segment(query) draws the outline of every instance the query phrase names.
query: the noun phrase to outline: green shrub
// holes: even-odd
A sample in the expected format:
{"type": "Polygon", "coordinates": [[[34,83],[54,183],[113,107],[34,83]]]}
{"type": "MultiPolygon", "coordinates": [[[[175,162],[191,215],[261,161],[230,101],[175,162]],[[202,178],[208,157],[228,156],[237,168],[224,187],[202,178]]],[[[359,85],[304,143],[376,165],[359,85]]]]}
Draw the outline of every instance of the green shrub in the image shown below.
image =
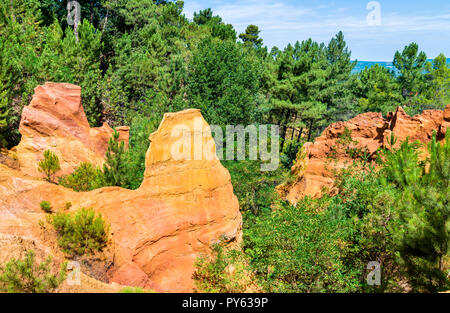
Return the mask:
{"type": "Polygon", "coordinates": [[[298,152],[301,148],[303,144],[302,140],[299,142],[296,138],[295,140],[291,140],[287,139],[283,147],[282,151],[280,155],[280,160],[282,164],[285,168],[290,170],[296,160],[298,152]]]}
{"type": "Polygon", "coordinates": [[[35,264],[35,252],[31,250],[27,252],[24,260],[11,259],[4,268],[0,268],[0,292],[15,293],[49,293],[55,290],[66,278],[66,263],[62,264],[60,272],[61,273],[53,275],[50,269],[50,265],[52,261],[51,257],[39,264],[35,264]]]}
{"type": "Polygon", "coordinates": [[[61,169],[58,156],[51,151],[47,149],[44,153],[44,159],[39,162],[38,165],[38,171],[44,174],[45,175],[45,179],[49,182],[53,182],[54,180],[54,175],[61,169]]]}
{"type": "Polygon", "coordinates": [[[448,290],[450,282],[444,260],[449,256],[450,230],[450,132],[448,131],[444,142],[437,144],[435,132],[428,148],[429,156],[425,161],[420,161],[418,149],[419,144],[411,144],[407,141],[403,142],[400,148],[386,154],[385,183],[394,186],[402,192],[397,201],[398,223],[392,229],[400,259],[401,264],[413,290],[417,292],[436,292],[448,290]]]}
{"type": "Polygon", "coordinates": [[[110,139],[108,143],[108,148],[106,154],[106,160],[103,166],[103,172],[105,181],[108,186],[127,186],[127,180],[126,182],[128,168],[127,167],[126,153],[123,141],[119,141],[119,133],[115,130],[113,135],[110,139]]]}
{"type": "Polygon", "coordinates": [[[104,187],[107,185],[105,181],[103,173],[100,168],[96,168],[92,163],[83,162],[78,166],[72,174],[59,178],[59,184],[67,188],[70,188],[78,192],[85,191],[90,191],[99,188],[104,187]]]}
{"type": "Polygon", "coordinates": [[[58,243],[63,251],[70,255],[81,255],[93,253],[97,251],[101,251],[107,244],[109,228],[100,213],[97,215],[93,209],[80,208],[76,213],[59,213],[53,216],[50,221],[57,233],[58,237],[58,243]]]}
{"type": "Polygon", "coordinates": [[[279,167],[276,171],[266,172],[261,172],[261,161],[256,161],[247,160],[243,161],[222,161],[222,164],[226,167],[230,174],[234,191],[239,201],[241,211],[245,214],[257,215],[264,209],[270,209],[272,203],[278,199],[279,197],[275,190],[275,187],[283,182],[288,174],[284,167],[279,167]]]}
{"type": "Polygon", "coordinates": [[[320,201],[306,198],[296,206],[285,204],[279,209],[269,212],[265,212],[255,219],[244,233],[245,247],[245,253],[249,257],[251,267],[266,292],[296,293],[313,292],[354,292],[358,290],[360,276],[362,269],[349,268],[343,261],[341,257],[346,248],[345,241],[349,234],[353,231],[352,224],[346,220],[331,213],[327,210],[320,212],[315,212],[327,204],[320,201]]]}
{"type": "Polygon", "coordinates": [[[120,293],[152,293],[152,291],[137,287],[126,287],[122,289],[121,288],[120,293]]]}
{"type": "Polygon", "coordinates": [[[143,117],[138,115],[133,118],[131,122],[129,144],[128,149],[126,152],[127,162],[126,181],[126,185],[121,187],[123,187],[134,190],[139,188],[144,178],[146,154],[150,143],[148,139],[150,134],[157,129],[160,122],[160,118],[155,116],[155,114],[151,115],[150,114],[143,117]]]}
{"type": "Polygon", "coordinates": [[[45,212],[48,213],[52,213],[52,207],[50,202],[46,201],[42,201],[40,204],[40,208],[45,212]]]}
{"type": "Polygon", "coordinates": [[[251,272],[248,266],[243,253],[238,250],[225,251],[223,243],[213,245],[212,256],[202,255],[196,261],[196,270],[193,275],[193,277],[197,292],[214,293],[243,293],[249,291],[249,287],[257,291],[258,287],[254,286],[254,280],[251,276],[251,272]]]}

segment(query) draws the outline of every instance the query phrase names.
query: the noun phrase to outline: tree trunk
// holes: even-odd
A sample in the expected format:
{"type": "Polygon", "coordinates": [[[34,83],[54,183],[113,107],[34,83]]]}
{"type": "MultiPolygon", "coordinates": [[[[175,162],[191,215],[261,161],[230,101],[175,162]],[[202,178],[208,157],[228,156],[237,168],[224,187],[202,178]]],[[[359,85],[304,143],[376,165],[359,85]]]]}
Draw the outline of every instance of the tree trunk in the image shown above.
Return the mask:
{"type": "Polygon", "coordinates": [[[107,24],[109,12],[109,8],[107,8],[107,10],[104,23],[102,29],[102,33],[105,31],[107,24]]]}
{"type": "Polygon", "coordinates": [[[303,131],[303,128],[301,128],[299,132],[299,134],[297,138],[297,143],[299,143],[301,139],[303,131]]]}
{"type": "Polygon", "coordinates": [[[78,21],[79,20],[75,19],[74,24],[74,32],[76,39],[77,44],[79,40],[78,35],[78,21]]]}
{"type": "Polygon", "coordinates": [[[283,138],[283,143],[281,149],[283,149],[285,141],[286,141],[287,125],[286,125],[289,119],[289,118],[290,113],[288,109],[284,115],[284,118],[282,122],[282,127],[280,136],[283,138]]]}
{"type": "Polygon", "coordinates": [[[93,5],[94,7],[94,5],[91,1],[90,10],[91,13],[90,18],[90,24],[93,25],[94,11],[93,5]]]}

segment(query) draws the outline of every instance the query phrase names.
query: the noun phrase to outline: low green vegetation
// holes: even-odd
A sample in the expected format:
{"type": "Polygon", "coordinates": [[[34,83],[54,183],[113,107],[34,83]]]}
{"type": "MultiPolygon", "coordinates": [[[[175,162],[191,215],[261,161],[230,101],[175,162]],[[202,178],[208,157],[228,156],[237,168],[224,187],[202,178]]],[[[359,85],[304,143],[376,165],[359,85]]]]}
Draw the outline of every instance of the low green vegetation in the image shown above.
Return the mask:
{"type": "Polygon", "coordinates": [[[0,80],[0,149],[3,148],[7,147],[7,137],[6,139],[5,134],[8,124],[7,118],[9,115],[9,111],[8,104],[7,91],[3,89],[3,86],[0,80]]]}
{"type": "MultiPolygon", "coordinates": [[[[157,128],[164,113],[197,107],[210,125],[280,125],[280,168],[273,172],[260,172],[260,161],[224,161],[244,216],[244,241],[239,263],[252,276],[259,289],[270,292],[293,292],[358,291],[377,292],[402,291],[438,291],[448,289],[448,250],[449,234],[448,139],[442,147],[433,140],[429,148],[430,158],[420,161],[417,144],[408,142],[381,154],[376,167],[369,163],[366,151],[355,149],[350,135],[346,130],[329,161],[344,151],[356,161],[354,166],[337,174],[338,194],[320,199],[303,199],[295,206],[280,201],[274,187],[290,179],[289,170],[304,142],[314,140],[330,123],[347,120],[364,112],[379,112],[384,115],[402,105],[410,116],[428,109],[443,109],[450,101],[450,68],[443,53],[430,62],[415,42],[399,48],[393,57],[394,71],[377,65],[354,74],[355,63],[343,33],[339,32],[326,42],[317,42],[310,38],[302,38],[284,47],[266,48],[258,25],[249,25],[241,35],[209,8],[195,12],[193,20],[186,18],[183,1],[128,0],[124,1],[94,1],[82,6],[81,21],[76,29],[68,25],[65,1],[14,0],[0,2],[0,147],[12,148],[20,142],[19,124],[23,107],[29,104],[35,87],[47,81],[69,82],[81,86],[83,106],[90,126],[99,126],[106,120],[112,127],[130,125],[129,147],[125,150],[116,132],[109,142],[105,165],[100,168],[84,162],[71,174],[59,179],[59,184],[81,192],[112,185],[136,190],[143,181],[149,134],[157,128]],[[367,264],[372,261],[381,263],[382,286],[367,286],[367,264]]],[[[108,231],[105,221],[91,210],[84,209],[73,213],[51,215],[52,222],[57,230],[61,247],[69,254],[81,254],[99,250],[106,244],[108,231]]],[[[196,284],[198,289],[217,292],[246,289],[223,271],[234,264],[233,252],[215,251],[217,260],[201,260],[196,284]]],[[[48,182],[55,182],[55,176],[60,169],[58,157],[50,151],[45,151],[44,158],[37,166],[48,182]]]]}
{"type": "Polygon", "coordinates": [[[129,145],[128,149],[124,149],[124,143],[119,141],[119,134],[115,131],[109,141],[105,161],[102,168],[94,166],[93,164],[86,162],[80,164],[73,173],[59,178],[59,184],[65,187],[70,188],[78,192],[89,191],[108,186],[116,186],[134,190],[140,187],[143,180],[145,168],[145,156],[149,146],[149,142],[148,137],[157,127],[160,121],[155,119],[151,120],[136,116],[132,121],[132,127],[130,133],[129,145]]]}
{"type": "Polygon", "coordinates": [[[52,207],[50,202],[48,201],[43,201],[40,203],[40,207],[44,212],[48,213],[52,213],[52,207]]]}
{"type": "Polygon", "coordinates": [[[126,159],[125,146],[123,141],[119,141],[119,133],[115,131],[109,141],[107,150],[105,158],[106,158],[105,162],[103,166],[103,174],[105,182],[108,186],[126,186],[126,178],[127,168],[126,159]]]}
{"type": "Polygon", "coordinates": [[[69,255],[78,255],[91,254],[102,250],[107,245],[109,233],[109,227],[100,213],[97,214],[93,209],[82,208],[72,213],[58,213],[49,217],[49,221],[53,226],[56,231],[58,238],[58,244],[63,251],[69,255]]]}
{"type": "Polygon", "coordinates": [[[78,192],[85,191],[89,191],[106,186],[107,185],[105,181],[103,173],[100,168],[96,167],[90,163],[84,162],[77,167],[73,173],[63,177],[59,178],[59,184],[65,187],[70,188],[78,192]]]}
{"type": "Polygon", "coordinates": [[[277,170],[272,172],[261,172],[261,161],[223,161],[222,163],[230,173],[234,192],[239,201],[241,211],[244,214],[251,213],[251,215],[257,215],[264,209],[269,208],[274,201],[278,199],[278,195],[275,191],[275,187],[282,183],[288,175],[286,169],[281,167],[277,170]]]}
{"type": "MultiPolygon", "coordinates": [[[[338,173],[337,180],[338,193],[334,196],[326,195],[319,199],[304,198],[295,206],[279,201],[261,210],[259,215],[245,214],[243,252],[248,264],[246,270],[254,275],[259,287],[266,292],[402,292],[409,290],[416,292],[436,292],[448,290],[450,286],[448,275],[450,220],[450,133],[443,142],[437,143],[435,134],[428,147],[429,157],[421,162],[419,156],[420,144],[405,141],[398,147],[380,153],[377,167],[363,159],[359,159],[349,168],[338,173]],[[369,286],[366,280],[368,273],[367,264],[374,261],[381,263],[381,286],[369,286]]],[[[195,277],[197,286],[203,291],[220,292],[234,288],[235,281],[226,275],[224,259],[233,264],[231,256],[238,251],[219,253],[214,260],[198,259],[198,273],[195,277]]]]}
{"type": "Polygon", "coordinates": [[[50,257],[41,263],[36,263],[34,251],[29,250],[23,260],[13,259],[8,262],[5,267],[0,267],[0,292],[15,293],[49,293],[55,290],[66,278],[66,263],[62,264],[59,273],[53,274],[51,270],[52,258],[50,257]]]}
{"type": "Polygon", "coordinates": [[[61,169],[59,159],[57,155],[55,154],[50,150],[46,150],[43,155],[44,159],[38,162],[38,171],[44,174],[45,178],[48,182],[54,182],[54,178],[56,173],[61,169]]]}
{"type": "Polygon", "coordinates": [[[255,292],[260,291],[256,287],[247,266],[247,261],[244,255],[241,251],[235,250],[228,251],[224,250],[224,242],[213,245],[212,256],[208,256],[204,255],[198,258],[196,262],[196,270],[193,275],[194,280],[197,292],[216,293],[232,293],[255,292]]]}
{"type": "Polygon", "coordinates": [[[126,287],[122,289],[121,288],[120,293],[152,293],[152,291],[137,287],[126,287]]]}

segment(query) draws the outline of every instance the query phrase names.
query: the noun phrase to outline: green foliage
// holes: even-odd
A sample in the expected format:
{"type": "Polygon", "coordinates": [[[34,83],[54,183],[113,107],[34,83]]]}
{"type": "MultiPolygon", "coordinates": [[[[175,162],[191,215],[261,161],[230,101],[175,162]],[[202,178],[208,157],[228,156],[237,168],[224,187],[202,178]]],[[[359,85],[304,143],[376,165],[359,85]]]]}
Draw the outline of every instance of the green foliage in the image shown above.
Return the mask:
{"type": "Polygon", "coordinates": [[[51,274],[51,268],[52,258],[50,257],[38,265],[35,260],[35,254],[33,250],[29,250],[26,255],[24,260],[11,259],[4,268],[0,267],[0,292],[15,293],[49,293],[55,290],[66,278],[66,263],[62,264],[59,274],[51,274]]]}
{"type": "Polygon", "coordinates": [[[189,106],[200,109],[208,122],[217,125],[247,125],[252,123],[255,119],[260,72],[259,63],[255,56],[247,53],[243,48],[233,42],[228,41],[222,42],[211,38],[202,42],[194,55],[189,68],[188,87],[189,106]]]}
{"type": "Polygon", "coordinates": [[[328,211],[318,212],[311,209],[318,207],[313,201],[308,199],[295,206],[285,205],[281,208],[265,214],[258,218],[245,234],[245,252],[249,256],[251,266],[255,271],[265,291],[270,292],[352,292],[358,290],[358,277],[360,271],[347,268],[340,258],[342,251],[345,247],[345,238],[352,230],[351,225],[345,221],[334,216],[328,211]]]}
{"type": "Polygon", "coordinates": [[[288,129],[296,130],[298,141],[300,141],[303,135],[308,132],[307,141],[311,141],[322,127],[332,122],[346,118],[352,111],[352,96],[350,74],[354,66],[350,59],[350,55],[342,33],[338,33],[336,37],[331,40],[328,46],[315,42],[311,39],[301,42],[296,42],[294,46],[288,45],[284,51],[274,50],[273,52],[275,65],[265,77],[271,96],[269,107],[272,121],[280,125],[281,129],[280,134],[286,146],[288,129]]]}
{"type": "Polygon", "coordinates": [[[130,130],[129,146],[126,152],[126,162],[127,166],[126,177],[126,185],[121,187],[123,187],[134,190],[139,188],[144,178],[146,154],[149,147],[149,135],[156,130],[159,124],[159,119],[153,118],[153,119],[136,116],[132,119],[130,130]]]}
{"type": "Polygon", "coordinates": [[[406,46],[402,52],[397,51],[394,57],[393,64],[400,73],[398,77],[398,81],[402,90],[402,94],[406,102],[410,104],[411,102],[411,98],[415,97],[425,89],[425,82],[423,72],[427,57],[424,52],[419,52],[419,46],[415,43],[411,43],[410,45],[406,46]]]}
{"type": "Polygon", "coordinates": [[[43,156],[44,154],[44,159],[38,162],[38,171],[44,174],[45,175],[45,179],[49,182],[53,182],[55,174],[61,169],[58,156],[55,154],[50,150],[45,150],[43,156]]]}
{"type": "Polygon", "coordinates": [[[272,203],[278,199],[278,195],[275,191],[275,187],[284,181],[287,174],[286,175],[285,169],[280,167],[277,171],[265,172],[261,172],[261,161],[223,161],[223,164],[230,173],[234,192],[238,198],[241,212],[245,215],[258,215],[262,210],[270,208],[272,203]]]}
{"type": "Polygon", "coordinates": [[[290,169],[293,165],[297,158],[298,151],[301,149],[302,145],[302,141],[300,137],[298,137],[298,138],[294,140],[290,139],[287,139],[284,146],[280,156],[280,160],[283,165],[286,169],[290,169]]]}
{"type": "Polygon", "coordinates": [[[137,287],[126,287],[122,289],[121,288],[120,293],[152,293],[152,291],[147,290],[137,287]]]}
{"type": "Polygon", "coordinates": [[[8,140],[7,146],[11,147],[17,144],[21,138],[18,129],[20,118],[23,106],[27,104],[33,90],[39,82],[38,74],[40,67],[39,51],[41,48],[43,39],[42,30],[39,26],[39,20],[42,16],[38,8],[39,2],[35,0],[27,1],[23,0],[16,1],[0,1],[0,83],[3,102],[6,97],[10,106],[6,130],[4,127],[1,131],[2,136],[8,140]],[[2,93],[6,90],[6,94],[2,93]]]}
{"type": "Polygon", "coordinates": [[[119,141],[119,134],[116,130],[113,135],[110,139],[108,144],[108,148],[106,154],[106,160],[103,166],[103,171],[105,183],[109,186],[126,186],[127,169],[126,156],[125,149],[123,141],[119,141]]]}
{"type": "Polygon", "coordinates": [[[428,62],[425,67],[427,72],[426,77],[429,86],[425,93],[425,97],[428,101],[426,104],[428,108],[432,108],[443,109],[450,101],[450,67],[447,63],[447,57],[443,54],[441,54],[433,60],[433,62],[428,62]]]}
{"type": "Polygon", "coordinates": [[[156,129],[159,122],[157,118],[152,119],[135,116],[132,120],[130,131],[129,145],[126,151],[124,147],[124,143],[118,140],[119,133],[115,132],[109,141],[106,156],[106,160],[103,166],[103,170],[90,163],[81,163],[72,174],[59,178],[59,184],[67,188],[70,188],[76,191],[89,191],[108,186],[118,186],[134,190],[140,187],[144,177],[146,152],[149,146],[149,135],[156,129]]]}
{"type": "Polygon", "coordinates": [[[197,292],[210,293],[244,293],[253,284],[252,279],[249,275],[245,258],[242,252],[238,250],[225,251],[223,243],[213,244],[211,257],[204,255],[200,257],[196,260],[196,270],[193,275],[194,280],[197,292]]]}
{"type": "Polygon", "coordinates": [[[40,203],[40,207],[44,212],[48,213],[52,213],[52,207],[50,202],[48,201],[43,201],[40,203]]]}
{"type": "Polygon", "coordinates": [[[406,274],[411,283],[413,290],[421,292],[425,291],[432,292],[447,290],[450,286],[448,277],[444,267],[444,259],[449,253],[450,229],[450,134],[448,134],[442,144],[437,142],[435,133],[429,147],[430,156],[425,162],[419,161],[418,145],[412,145],[407,141],[403,142],[399,149],[386,155],[388,165],[385,169],[387,179],[403,191],[397,203],[400,224],[395,229],[395,237],[402,264],[405,268],[406,274]]]}
{"type": "Polygon", "coordinates": [[[0,84],[0,149],[6,147],[7,145],[6,135],[6,131],[8,124],[9,110],[8,106],[7,91],[2,89],[0,84]]]}
{"type": "Polygon", "coordinates": [[[109,227],[99,212],[98,216],[93,209],[88,209],[82,208],[73,213],[58,213],[52,216],[50,220],[56,231],[58,236],[58,244],[64,252],[70,255],[81,255],[94,253],[101,250],[106,246],[108,241],[109,227]]]}
{"type": "Polygon", "coordinates": [[[386,115],[389,112],[394,112],[399,104],[402,103],[403,99],[401,95],[400,88],[396,80],[394,73],[386,68],[376,64],[375,66],[365,69],[356,76],[357,78],[355,82],[355,94],[358,99],[359,105],[358,112],[381,112],[386,115]]]}
{"type": "MultiPolygon", "coordinates": [[[[235,193],[239,200],[244,217],[247,267],[267,291],[399,291],[401,280],[418,292],[442,290],[446,283],[443,277],[448,239],[448,161],[447,144],[431,143],[429,160],[421,162],[417,156],[417,146],[408,142],[382,155],[378,171],[367,164],[367,152],[354,148],[354,140],[346,132],[334,150],[352,156],[358,164],[338,174],[338,195],[317,200],[304,199],[296,207],[286,206],[278,209],[275,187],[288,177],[287,171],[304,141],[311,141],[330,123],[351,118],[358,113],[372,111],[386,113],[402,103],[410,114],[428,108],[441,108],[449,102],[449,68],[443,55],[426,64],[426,56],[414,42],[394,56],[395,74],[377,65],[353,76],[354,63],[341,31],[328,44],[315,42],[310,39],[267,52],[257,26],[251,25],[239,37],[243,43],[237,43],[236,30],[208,9],[195,13],[193,22],[183,15],[183,1],[126,0],[80,1],[82,21],[75,32],[67,23],[66,1],[42,0],[0,1],[0,146],[10,148],[20,141],[18,128],[23,106],[29,103],[34,87],[48,80],[75,83],[82,87],[83,105],[90,124],[95,126],[105,121],[114,126],[131,125],[129,147],[126,151],[115,133],[109,143],[107,162],[101,170],[90,164],[82,164],[70,175],[60,179],[61,184],[79,191],[86,191],[107,185],[136,189],[142,184],[149,134],[156,129],[164,113],[194,107],[200,109],[209,123],[219,125],[277,124],[281,126],[282,145],[280,151],[284,168],[268,173],[260,172],[260,161],[223,162],[230,172],[235,193]],[[368,262],[377,260],[382,264],[383,284],[376,288],[365,284],[365,269],[368,262]]],[[[225,252],[201,265],[201,282],[215,282],[200,289],[215,290],[235,290],[233,278],[223,275],[223,264],[233,264],[225,252]],[[210,261],[215,264],[212,269],[205,265],[210,261]]],[[[49,151],[39,168],[51,182],[59,168],[57,157],[49,151]]],[[[68,250],[83,252],[89,248],[79,248],[81,235],[67,235],[63,241],[68,250]],[[77,244],[69,243],[71,236],[77,244]]],[[[60,218],[69,224],[75,223],[71,217],[60,218]]]]}
{"type": "Polygon", "coordinates": [[[260,31],[257,25],[250,25],[246,28],[245,33],[240,34],[239,37],[245,45],[256,48],[261,47],[263,43],[263,39],[259,37],[260,31]]]}
{"type": "Polygon", "coordinates": [[[106,186],[107,186],[103,173],[99,167],[95,167],[90,163],[83,162],[78,166],[72,174],[59,178],[59,184],[67,188],[70,188],[78,192],[83,191],[89,191],[106,186]]]}

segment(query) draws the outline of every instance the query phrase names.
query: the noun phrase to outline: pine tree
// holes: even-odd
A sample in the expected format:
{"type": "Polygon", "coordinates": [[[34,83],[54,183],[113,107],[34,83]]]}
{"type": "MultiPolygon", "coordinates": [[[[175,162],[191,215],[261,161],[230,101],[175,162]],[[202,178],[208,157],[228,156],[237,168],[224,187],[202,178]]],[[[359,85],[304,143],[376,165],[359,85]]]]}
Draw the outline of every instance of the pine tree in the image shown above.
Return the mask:
{"type": "Polygon", "coordinates": [[[8,103],[7,92],[5,89],[3,92],[1,87],[0,89],[0,149],[6,147],[7,145],[7,137],[6,132],[8,124],[8,118],[9,112],[8,103]]]}
{"type": "Polygon", "coordinates": [[[59,159],[57,155],[55,154],[50,150],[46,150],[45,152],[44,150],[44,159],[39,162],[38,165],[38,171],[44,174],[45,175],[45,179],[49,182],[54,182],[54,175],[61,169],[59,159]]]}
{"type": "Polygon", "coordinates": [[[450,68],[447,62],[447,57],[443,54],[442,53],[431,62],[428,62],[425,67],[427,73],[426,77],[429,82],[428,87],[426,93],[426,98],[431,106],[432,108],[443,109],[450,101],[450,68]]]}
{"type": "Polygon", "coordinates": [[[61,266],[59,274],[51,274],[51,266],[52,258],[50,257],[41,263],[36,263],[35,258],[35,254],[33,250],[29,250],[23,260],[11,259],[4,268],[0,267],[0,292],[15,293],[49,293],[53,291],[63,282],[66,277],[66,263],[64,262],[61,266]]]}
{"type": "Polygon", "coordinates": [[[209,38],[200,44],[190,63],[187,81],[187,94],[190,107],[201,109],[208,123],[218,125],[250,125],[255,119],[255,114],[261,69],[261,64],[256,58],[254,54],[249,52],[233,41],[221,41],[209,38]]]}
{"type": "Polygon", "coordinates": [[[257,48],[257,47],[261,47],[263,43],[263,39],[259,37],[260,31],[257,25],[249,25],[246,29],[245,33],[240,33],[239,37],[245,45],[251,46],[257,48]]]}
{"type": "Polygon", "coordinates": [[[327,124],[330,124],[334,122],[345,120],[355,115],[353,91],[351,87],[351,73],[356,64],[357,63],[351,61],[351,53],[346,43],[343,33],[339,32],[330,42],[325,49],[328,63],[326,88],[321,93],[321,98],[323,102],[327,104],[327,124]]]}
{"type": "Polygon", "coordinates": [[[402,94],[406,102],[409,103],[412,98],[418,96],[424,89],[425,83],[423,71],[426,63],[427,57],[424,52],[419,52],[419,47],[417,43],[411,43],[410,45],[406,46],[402,52],[397,51],[394,57],[393,64],[399,72],[398,81],[402,89],[402,94]]]}
{"type": "Polygon", "coordinates": [[[119,141],[119,133],[115,130],[108,143],[108,146],[106,154],[106,160],[103,166],[103,171],[106,183],[110,186],[114,186],[125,187],[127,184],[126,178],[127,176],[127,165],[125,149],[123,141],[119,141]]]}
{"type": "Polygon", "coordinates": [[[430,157],[424,162],[419,161],[417,146],[412,145],[405,141],[399,150],[388,155],[387,172],[390,179],[403,190],[398,202],[398,207],[400,223],[393,232],[397,242],[397,248],[409,282],[415,292],[435,292],[450,289],[450,282],[444,270],[444,258],[449,254],[450,232],[450,135],[448,131],[444,143],[437,143],[435,132],[429,147],[430,157]]]}
{"type": "Polygon", "coordinates": [[[355,79],[353,89],[359,104],[358,113],[371,112],[381,112],[385,114],[388,112],[393,112],[402,101],[403,99],[401,95],[400,88],[396,80],[394,73],[388,69],[380,65],[377,64],[360,72],[355,79]]]}
{"type": "MultiPolygon", "coordinates": [[[[271,89],[272,96],[271,105],[271,110],[273,115],[277,116],[277,121],[281,126],[281,136],[287,143],[287,137],[288,129],[298,129],[297,141],[299,141],[304,133],[308,132],[308,140],[311,140],[317,128],[323,126],[326,121],[326,117],[327,105],[323,98],[323,92],[328,88],[327,75],[329,72],[324,46],[317,43],[309,39],[301,43],[297,42],[294,46],[290,45],[282,52],[278,53],[275,61],[277,65],[275,76],[276,80],[271,89]]],[[[291,130],[291,140],[294,133],[291,130]]]]}
{"type": "Polygon", "coordinates": [[[213,12],[210,7],[209,9],[201,10],[198,12],[200,13],[194,12],[194,16],[193,21],[199,25],[203,25],[208,23],[213,17],[213,12]]]}

